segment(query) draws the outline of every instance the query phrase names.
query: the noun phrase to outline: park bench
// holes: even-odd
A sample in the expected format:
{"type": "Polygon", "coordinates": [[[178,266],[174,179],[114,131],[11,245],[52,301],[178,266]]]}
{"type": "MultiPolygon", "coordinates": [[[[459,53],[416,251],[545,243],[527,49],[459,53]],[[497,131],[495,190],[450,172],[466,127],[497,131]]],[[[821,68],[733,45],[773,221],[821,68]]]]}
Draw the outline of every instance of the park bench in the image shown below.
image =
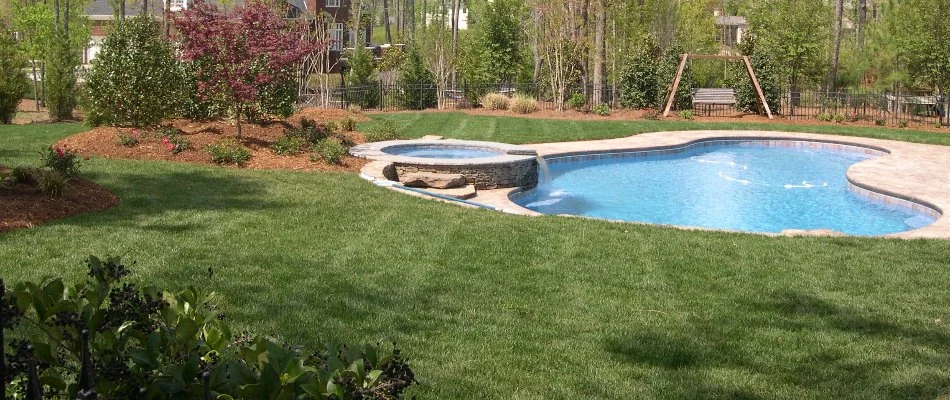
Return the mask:
{"type": "Polygon", "coordinates": [[[712,106],[722,105],[733,106],[736,104],[735,90],[728,88],[701,88],[695,90],[692,95],[692,104],[694,109],[701,108],[705,109],[707,115],[711,114],[711,110],[712,106]]]}

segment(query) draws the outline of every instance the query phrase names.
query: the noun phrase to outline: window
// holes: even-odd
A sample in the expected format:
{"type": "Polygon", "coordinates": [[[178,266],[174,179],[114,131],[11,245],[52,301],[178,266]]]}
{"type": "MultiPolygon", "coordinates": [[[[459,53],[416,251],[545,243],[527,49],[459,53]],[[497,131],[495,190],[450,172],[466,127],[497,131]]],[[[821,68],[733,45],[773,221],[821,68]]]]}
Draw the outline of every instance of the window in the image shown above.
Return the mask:
{"type": "Polygon", "coordinates": [[[187,0],[168,0],[169,2],[169,10],[173,12],[180,11],[186,9],[187,9],[187,0]]]}
{"type": "Polygon", "coordinates": [[[336,51],[340,51],[343,49],[344,27],[344,23],[334,23],[329,31],[330,35],[330,49],[336,51]]]}
{"type": "Polygon", "coordinates": [[[327,8],[336,7],[340,7],[341,5],[341,0],[326,0],[326,6],[327,8]]]}

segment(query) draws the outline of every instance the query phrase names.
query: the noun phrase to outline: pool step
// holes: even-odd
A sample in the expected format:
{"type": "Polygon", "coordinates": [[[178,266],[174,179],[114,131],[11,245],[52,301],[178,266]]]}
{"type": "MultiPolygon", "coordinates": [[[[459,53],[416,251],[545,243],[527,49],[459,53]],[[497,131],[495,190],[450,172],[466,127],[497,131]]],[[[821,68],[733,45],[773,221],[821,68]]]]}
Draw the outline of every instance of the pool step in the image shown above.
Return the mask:
{"type": "Polygon", "coordinates": [[[472,185],[466,185],[466,186],[457,188],[445,189],[434,189],[430,188],[424,190],[434,193],[459,199],[463,200],[467,200],[475,197],[477,193],[476,188],[472,185]]]}
{"type": "Polygon", "coordinates": [[[404,173],[399,175],[399,182],[408,187],[444,189],[460,188],[467,185],[467,180],[465,176],[460,174],[448,174],[421,172],[414,172],[412,173],[404,173]]]}

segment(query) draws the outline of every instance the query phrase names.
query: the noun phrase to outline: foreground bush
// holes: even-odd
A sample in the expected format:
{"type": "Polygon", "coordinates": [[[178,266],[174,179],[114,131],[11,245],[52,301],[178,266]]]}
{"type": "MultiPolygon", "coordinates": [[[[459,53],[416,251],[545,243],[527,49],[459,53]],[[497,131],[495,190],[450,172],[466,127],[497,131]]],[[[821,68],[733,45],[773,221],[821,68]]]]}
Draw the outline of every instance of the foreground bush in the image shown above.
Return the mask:
{"type": "Polygon", "coordinates": [[[118,23],[103,43],[101,50],[93,62],[93,68],[86,85],[88,97],[87,111],[89,123],[113,125],[150,126],[157,124],[180,109],[184,94],[183,76],[170,44],[162,38],[160,24],[145,16],[139,16],[118,23]]]}
{"type": "Polygon", "coordinates": [[[206,150],[211,156],[211,162],[218,164],[236,164],[240,166],[246,165],[251,156],[250,150],[236,140],[232,138],[216,142],[208,145],[206,150]]]}
{"type": "Polygon", "coordinates": [[[124,280],[130,271],[116,256],[104,260],[90,256],[87,261],[88,279],[70,286],[57,277],[38,282],[20,282],[10,292],[0,283],[2,330],[17,333],[9,347],[15,351],[9,356],[7,394],[16,398],[30,398],[28,388],[40,389],[48,398],[149,399],[234,399],[399,399],[404,390],[416,382],[413,372],[395,346],[390,352],[371,345],[361,349],[331,345],[311,352],[265,336],[233,332],[214,301],[216,295],[191,287],[179,292],[163,291],[151,286],[142,287],[124,280]]]}
{"type": "Polygon", "coordinates": [[[0,22],[0,124],[7,124],[11,123],[20,102],[29,88],[29,82],[22,69],[26,67],[26,61],[19,55],[11,32],[0,22]]]}
{"type": "Polygon", "coordinates": [[[346,147],[338,140],[334,138],[329,138],[323,140],[316,144],[314,151],[315,153],[311,160],[315,160],[317,158],[324,160],[327,164],[340,164],[346,155],[347,151],[346,147]]]}

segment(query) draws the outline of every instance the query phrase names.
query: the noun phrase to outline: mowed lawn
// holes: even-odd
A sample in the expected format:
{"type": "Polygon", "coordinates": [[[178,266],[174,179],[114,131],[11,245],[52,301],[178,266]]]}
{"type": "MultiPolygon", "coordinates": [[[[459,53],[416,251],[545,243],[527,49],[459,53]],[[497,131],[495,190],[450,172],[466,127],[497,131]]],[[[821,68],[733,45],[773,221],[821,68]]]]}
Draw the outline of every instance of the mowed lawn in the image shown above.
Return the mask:
{"type": "MultiPolygon", "coordinates": [[[[325,342],[368,343],[398,341],[422,383],[413,393],[424,399],[876,399],[947,398],[950,387],[950,241],[849,238],[776,238],[750,234],[703,232],[560,217],[523,217],[425,200],[375,187],[353,174],[258,171],[156,162],[93,159],[83,163],[84,176],[110,188],[122,199],[116,208],[0,235],[0,271],[8,283],[53,274],[80,280],[84,275],[83,258],[89,254],[120,254],[135,263],[133,279],[176,290],[192,284],[215,289],[232,323],[306,345],[325,342]]],[[[415,126],[406,133],[515,141],[618,136],[651,126],[635,122],[598,123],[597,128],[572,122],[531,120],[512,128],[513,119],[456,118],[455,126],[441,113],[432,117],[401,114],[387,116],[415,126]],[[485,124],[496,124],[491,134],[476,131],[485,124]]],[[[0,126],[0,165],[36,163],[39,148],[84,127],[77,125],[0,126]]],[[[944,141],[941,135],[897,131],[923,140],[944,141]]],[[[891,131],[868,129],[869,136],[891,131]]]]}

